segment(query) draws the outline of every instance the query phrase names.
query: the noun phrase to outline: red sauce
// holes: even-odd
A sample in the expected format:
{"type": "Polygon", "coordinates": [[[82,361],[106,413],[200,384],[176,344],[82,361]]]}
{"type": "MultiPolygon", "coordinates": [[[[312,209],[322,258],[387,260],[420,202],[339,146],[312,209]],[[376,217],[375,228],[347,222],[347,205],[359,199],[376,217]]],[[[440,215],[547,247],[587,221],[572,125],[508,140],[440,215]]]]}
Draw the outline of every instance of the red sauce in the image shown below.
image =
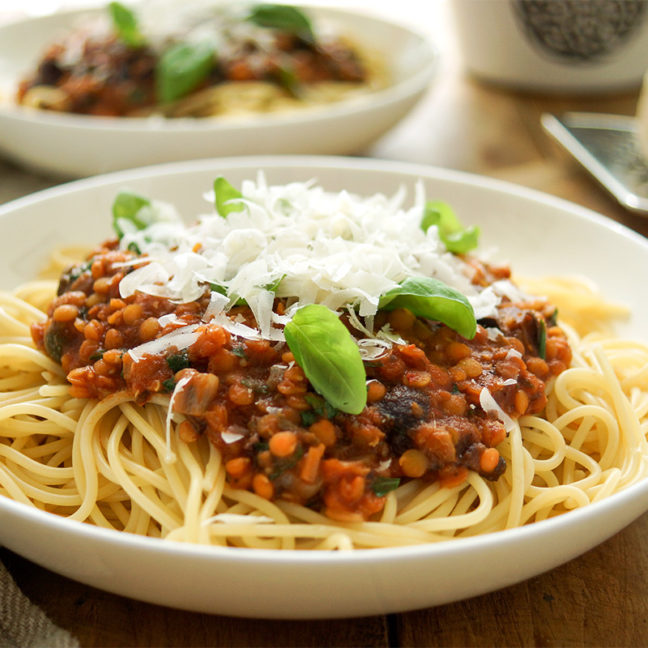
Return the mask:
{"type": "MultiPolygon", "coordinates": [[[[64,99],[55,105],[41,107],[66,112],[106,116],[126,116],[136,111],[157,105],[155,72],[159,56],[147,46],[131,47],[112,36],[106,38],[84,37],[80,54],[71,56],[68,50],[77,48],[76,41],[82,36],[76,35],[68,42],[57,43],[49,47],[32,75],[21,82],[17,95],[18,102],[22,103],[28,90],[37,86],[46,86],[60,89],[64,94],[64,99]]],[[[328,81],[360,83],[366,81],[366,71],[355,52],[341,41],[333,41],[310,44],[286,33],[277,33],[272,47],[258,47],[252,42],[242,43],[229,58],[220,58],[208,78],[194,92],[228,81],[266,81],[285,88],[291,94],[294,85],[328,81]]]]}
{"type": "MultiPolygon", "coordinates": [[[[126,389],[141,403],[157,392],[172,392],[181,379],[184,385],[175,392],[173,410],[187,418],[179,427],[180,436],[189,443],[204,434],[222,453],[230,485],[251,490],[268,499],[282,499],[307,505],[340,520],[368,519],[384,507],[384,494],[402,480],[419,478],[451,486],[463,482],[469,469],[495,481],[506,468],[495,447],[507,436],[502,421],[480,408],[480,392],[486,387],[503,410],[511,417],[540,413],[546,404],[545,382],[567,368],[572,356],[563,332],[553,323],[554,309],[541,300],[521,304],[503,303],[493,321],[481,321],[474,338],[469,341],[444,325],[415,318],[408,310],[377,314],[376,327],[387,322],[408,344],[395,345],[379,359],[365,363],[368,382],[368,404],[357,417],[334,410],[311,386],[285,343],[238,338],[219,326],[201,321],[209,298],[181,305],[140,292],[123,300],[119,295],[119,281],[138,260],[132,253],[118,251],[113,240],[94,253],[86,264],[70,269],[63,276],[45,322],[34,324],[32,332],[36,345],[60,363],[66,371],[72,397],[97,398],[126,389]],[[168,348],[158,355],[146,354],[136,361],[128,350],[190,324],[196,325],[197,340],[187,349],[168,348]],[[160,325],[160,316],[174,314],[168,323],[160,325]]],[[[508,275],[508,269],[493,269],[476,262],[478,282],[485,284],[508,275]]],[[[232,311],[254,326],[253,316],[246,306],[232,311]]],[[[281,314],[284,303],[275,299],[275,309],[281,314]]]]}

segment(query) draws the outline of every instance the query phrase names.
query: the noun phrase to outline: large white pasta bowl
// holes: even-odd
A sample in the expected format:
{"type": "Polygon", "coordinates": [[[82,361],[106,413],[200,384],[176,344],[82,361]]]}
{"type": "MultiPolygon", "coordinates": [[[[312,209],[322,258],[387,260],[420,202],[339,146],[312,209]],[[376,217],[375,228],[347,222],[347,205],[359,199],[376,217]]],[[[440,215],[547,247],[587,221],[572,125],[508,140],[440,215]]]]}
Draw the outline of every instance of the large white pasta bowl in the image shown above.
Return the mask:
{"type": "MultiPolygon", "coordinates": [[[[229,615],[274,618],[315,618],[346,617],[395,612],[433,606],[499,589],[558,566],[599,544],[648,510],[648,483],[647,479],[605,500],[546,521],[483,536],[419,546],[338,552],[305,552],[196,546],[114,532],[48,514],[0,496],[0,543],[27,558],[68,577],[122,595],[177,608],[229,615]]],[[[481,226],[484,247],[499,247],[501,257],[525,274],[583,273],[599,284],[601,292],[629,305],[633,313],[620,333],[645,338],[648,321],[648,299],[628,277],[626,269],[644,267],[648,261],[648,242],[629,230],[583,208],[525,188],[456,172],[397,163],[322,157],[261,157],[206,160],[145,168],[82,180],[39,193],[0,207],[0,288],[8,289],[34,276],[52,248],[73,243],[92,243],[109,234],[110,206],[117,191],[124,187],[176,204],[189,219],[207,209],[203,196],[217,175],[223,175],[236,185],[262,168],[271,184],[315,178],[328,190],[346,189],[362,194],[394,192],[402,184],[411,190],[420,179],[428,196],[450,202],[464,223],[481,226]]]]}

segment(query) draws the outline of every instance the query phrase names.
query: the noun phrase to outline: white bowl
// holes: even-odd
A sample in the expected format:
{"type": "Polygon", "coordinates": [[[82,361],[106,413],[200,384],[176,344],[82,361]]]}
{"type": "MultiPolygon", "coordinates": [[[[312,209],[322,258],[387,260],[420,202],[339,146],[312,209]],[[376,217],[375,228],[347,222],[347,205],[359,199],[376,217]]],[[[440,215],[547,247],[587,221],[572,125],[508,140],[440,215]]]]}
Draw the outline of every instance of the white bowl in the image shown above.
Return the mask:
{"type": "Polygon", "coordinates": [[[308,7],[309,14],[335,23],[361,45],[384,56],[391,81],[385,88],[328,105],[282,114],[267,114],[234,121],[220,118],[109,118],[48,112],[18,106],[12,99],[19,80],[34,67],[45,47],[59,34],[68,30],[83,13],[91,14],[97,11],[69,11],[0,26],[0,152],[31,168],[60,176],[78,177],[150,164],[218,156],[261,154],[344,154],[359,153],[403,118],[428,89],[437,66],[437,54],[428,39],[410,29],[370,15],[332,8],[308,7]]]}
{"type": "MultiPolygon", "coordinates": [[[[477,537],[421,546],[333,553],[259,550],[194,546],[116,532],[56,517],[0,496],[0,542],[31,560],[71,578],[119,594],[167,606],[228,615],[276,618],[317,618],[371,615],[428,607],[488,592],[527,579],[565,562],[604,541],[648,509],[648,479],[606,500],[530,526],[477,537]]],[[[517,270],[526,274],[583,273],[597,282],[605,294],[632,307],[633,314],[621,333],[646,338],[648,311],[647,292],[628,279],[627,269],[647,266],[648,242],[632,231],[574,204],[517,186],[456,172],[406,164],[336,158],[279,157],[218,159],[153,167],[83,180],[35,194],[0,207],[0,288],[8,288],[33,276],[53,247],[68,243],[94,243],[109,233],[110,205],[117,191],[125,186],[149,196],[174,202],[188,218],[205,211],[204,194],[217,174],[226,176],[234,185],[264,169],[270,183],[316,178],[328,190],[348,189],[358,193],[393,192],[402,184],[411,189],[420,177],[428,195],[451,203],[464,223],[481,225],[485,249],[496,245],[517,270]]]]}

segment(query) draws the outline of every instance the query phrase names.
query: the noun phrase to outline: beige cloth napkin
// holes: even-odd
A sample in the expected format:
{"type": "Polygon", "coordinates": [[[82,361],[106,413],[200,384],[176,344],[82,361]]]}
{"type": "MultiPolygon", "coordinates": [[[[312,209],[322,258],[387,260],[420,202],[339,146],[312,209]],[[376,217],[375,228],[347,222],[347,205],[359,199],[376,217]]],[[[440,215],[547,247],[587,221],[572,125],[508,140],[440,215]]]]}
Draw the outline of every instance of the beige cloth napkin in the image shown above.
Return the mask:
{"type": "Polygon", "coordinates": [[[31,603],[18,587],[4,565],[0,561],[0,648],[78,648],[79,642],[67,632],[53,624],[40,608],[31,603]]]}

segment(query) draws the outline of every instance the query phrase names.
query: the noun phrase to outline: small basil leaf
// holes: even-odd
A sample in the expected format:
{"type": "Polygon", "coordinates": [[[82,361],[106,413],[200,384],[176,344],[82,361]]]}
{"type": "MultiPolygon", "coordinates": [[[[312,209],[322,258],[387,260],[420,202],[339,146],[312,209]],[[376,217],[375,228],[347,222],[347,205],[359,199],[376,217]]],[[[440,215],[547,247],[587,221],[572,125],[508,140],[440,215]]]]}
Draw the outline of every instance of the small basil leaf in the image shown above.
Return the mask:
{"type": "Polygon", "coordinates": [[[553,327],[557,325],[558,317],[558,308],[556,307],[547,322],[550,327],[553,327]]]}
{"type": "Polygon", "coordinates": [[[547,329],[545,319],[541,317],[538,320],[537,340],[538,352],[539,357],[546,360],[546,351],[547,329]]]}
{"type": "Polygon", "coordinates": [[[273,4],[260,4],[253,7],[248,15],[247,20],[259,26],[279,30],[293,34],[308,43],[313,44],[315,41],[315,37],[311,23],[307,16],[300,10],[293,6],[273,4]]]}
{"type": "Polygon", "coordinates": [[[447,233],[462,230],[463,228],[451,207],[446,203],[442,201],[427,201],[425,205],[423,217],[421,223],[421,227],[425,233],[430,226],[435,225],[442,231],[447,233]]]}
{"type": "Polygon", "coordinates": [[[134,12],[119,2],[111,2],[108,6],[109,11],[115,31],[118,37],[122,42],[131,47],[139,47],[143,45],[145,40],[144,36],[140,32],[134,12]]]}
{"type": "Polygon", "coordinates": [[[243,198],[242,193],[235,188],[223,177],[219,176],[214,182],[215,202],[215,206],[218,213],[223,217],[227,217],[230,213],[242,211],[245,206],[238,200],[243,198]]]}
{"type": "Polygon", "coordinates": [[[375,495],[382,497],[394,490],[400,485],[400,478],[376,477],[371,484],[371,488],[375,495]]]}
{"type": "Polygon", "coordinates": [[[264,285],[263,288],[268,291],[271,292],[275,293],[279,287],[279,286],[283,280],[286,276],[286,274],[284,273],[272,282],[269,283],[264,285]]]}
{"type": "Polygon", "coordinates": [[[209,285],[211,291],[226,296],[228,296],[228,292],[226,287],[220,284],[212,282],[210,282],[209,285]]]}
{"type": "Polygon", "coordinates": [[[336,314],[323,305],[313,304],[300,308],[285,327],[285,335],[287,343],[297,362],[314,388],[332,407],[351,414],[359,414],[365,407],[367,398],[365,370],[358,347],[347,329],[336,314]]]}
{"type": "Polygon", "coordinates": [[[441,201],[428,201],[425,206],[424,213],[420,225],[421,229],[426,233],[430,226],[437,225],[439,237],[449,251],[458,254],[464,254],[478,246],[479,228],[472,226],[464,228],[449,205],[441,201]]]}
{"type": "Polygon", "coordinates": [[[479,228],[472,226],[458,232],[454,232],[446,234],[442,237],[442,240],[449,251],[458,254],[464,254],[477,247],[480,233],[479,228]]]}
{"type": "Polygon", "coordinates": [[[213,67],[214,55],[214,50],[212,46],[204,43],[179,43],[173,46],[162,54],[157,64],[155,73],[156,77],[156,90],[159,101],[163,103],[172,102],[190,93],[208,77],[213,67]]]}
{"type": "Polygon", "coordinates": [[[409,277],[398,286],[384,294],[379,300],[379,308],[385,310],[393,310],[399,308],[405,308],[409,310],[415,315],[422,318],[440,321],[467,339],[472,339],[476,332],[476,321],[473,309],[465,296],[443,282],[433,278],[421,277],[409,277]]]}
{"type": "Polygon", "coordinates": [[[112,205],[113,228],[120,240],[124,236],[124,232],[119,223],[120,220],[126,220],[132,223],[140,230],[148,226],[150,223],[138,217],[138,214],[142,208],[152,205],[150,200],[138,194],[127,191],[121,191],[117,196],[112,205]]]}

